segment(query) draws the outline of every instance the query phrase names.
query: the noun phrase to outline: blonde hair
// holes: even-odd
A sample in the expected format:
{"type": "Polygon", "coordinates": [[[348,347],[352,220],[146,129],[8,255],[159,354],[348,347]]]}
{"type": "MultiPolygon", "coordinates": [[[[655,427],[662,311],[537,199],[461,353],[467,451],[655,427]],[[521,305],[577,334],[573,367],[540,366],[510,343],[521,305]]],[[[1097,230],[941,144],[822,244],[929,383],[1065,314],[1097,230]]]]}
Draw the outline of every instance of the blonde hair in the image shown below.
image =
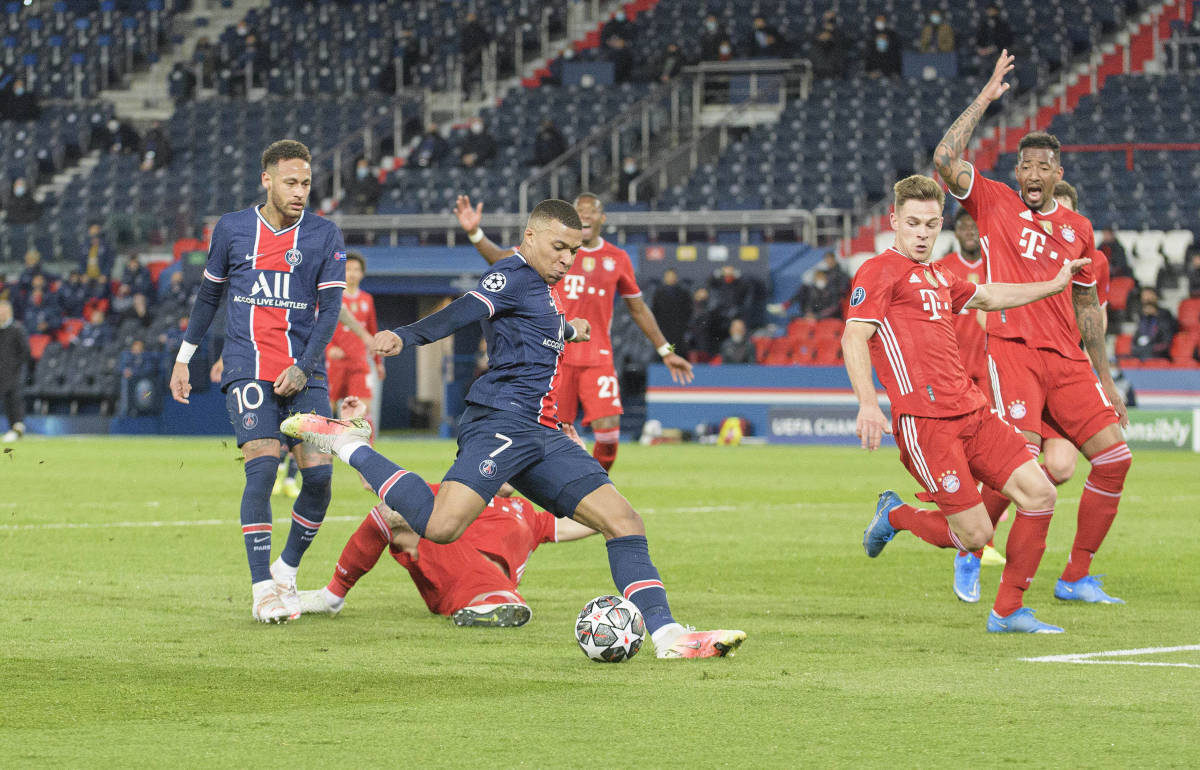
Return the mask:
{"type": "Polygon", "coordinates": [[[1065,197],[1070,201],[1072,211],[1078,211],[1078,193],[1075,187],[1066,181],[1060,181],[1055,184],[1053,192],[1053,198],[1065,197]]]}
{"type": "Polygon", "coordinates": [[[940,185],[930,177],[921,175],[913,175],[896,182],[893,188],[895,209],[898,211],[904,203],[910,200],[923,201],[936,201],[940,207],[944,206],[945,200],[945,194],[940,185]]]}

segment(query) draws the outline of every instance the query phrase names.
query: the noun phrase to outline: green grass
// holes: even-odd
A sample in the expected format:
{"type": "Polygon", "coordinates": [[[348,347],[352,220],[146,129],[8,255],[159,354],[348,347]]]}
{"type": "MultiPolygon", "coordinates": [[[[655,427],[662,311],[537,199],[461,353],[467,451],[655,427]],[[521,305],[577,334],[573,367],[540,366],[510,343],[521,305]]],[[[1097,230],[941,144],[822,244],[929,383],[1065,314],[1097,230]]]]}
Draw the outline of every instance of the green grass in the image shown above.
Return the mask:
{"type": "MultiPolygon", "coordinates": [[[[679,618],[694,625],[744,628],[750,637],[735,659],[657,662],[648,651],[622,666],[590,663],[573,643],[573,619],[588,598],[613,590],[601,540],[544,546],[532,558],[522,590],[535,610],[531,624],[515,630],[459,629],[427,612],[404,571],[386,559],[355,588],[342,615],[269,628],[251,621],[244,551],[236,520],[243,475],[233,444],[216,439],[29,438],[0,460],[0,766],[172,766],[245,767],[259,762],[301,767],[646,765],[651,766],[947,766],[1016,764],[1071,767],[1200,766],[1200,668],[1024,662],[1022,657],[1200,644],[1200,545],[1195,526],[1200,503],[1194,454],[1139,452],[1116,524],[1095,564],[1127,606],[1065,606],[1050,595],[1070,546],[1081,477],[1063,487],[1041,573],[1026,598],[1041,618],[1067,627],[1064,636],[992,636],[983,628],[1000,569],[984,568],[983,603],[963,605],[950,592],[951,558],[902,533],[874,562],[863,555],[859,539],[879,490],[892,485],[910,499],[915,487],[891,451],[772,447],[622,447],[613,478],[645,517],[652,550],[679,618]]],[[[323,586],[341,547],[372,503],[350,471],[339,465],[329,517],[300,570],[301,587],[323,586]]],[[[384,439],[380,449],[431,479],[439,478],[454,454],[451,442],[384,439]]],[[[1129,657],[1138,662],[1200,664],[1200,651],[1129,657]]],[[[287,515],[286,502],[276,498],[276,518],[287,515]]],[[[276,525],[277,549],[287,525],[276,525]]]]}

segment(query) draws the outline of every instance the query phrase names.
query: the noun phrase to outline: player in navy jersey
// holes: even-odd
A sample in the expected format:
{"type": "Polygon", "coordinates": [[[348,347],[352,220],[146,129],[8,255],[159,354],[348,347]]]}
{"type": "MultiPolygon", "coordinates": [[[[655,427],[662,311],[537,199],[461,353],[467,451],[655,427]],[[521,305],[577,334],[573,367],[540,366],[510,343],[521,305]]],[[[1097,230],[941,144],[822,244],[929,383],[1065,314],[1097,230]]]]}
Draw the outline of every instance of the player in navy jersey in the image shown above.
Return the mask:
{"type": "Polygon", "coordinates": [[[190,391],[187,364],[213,319],[224,291],[229,291],[221,384],[229,416],[244,457],[246,482],[241,504],[241,523],[252,580],[252,617],[263,622],[281,622],[299,617],[301,607],[294,583],[300,560],[324,519],[330,498],[331,458],[299,442],[288,440],[302,472],[301,490],[293,505],[290,533],[280,557],[271,564],[271,491],[280,459],[280,422],[290,413],[304,410],[330,415],[324,353],[338,320],[345,280],[346,249],[336,225],[304,210],[311,188],[311,154],[301,142],[282,140],[271,144],[262,155],[262,184],[267,193],[267,203],[221,216],[214,228],[207,263],[170,382],[173,398],[187,404],[190,391]]]}
{"type": "Polygon", "coordinates": [[[283,423],[284,432],[334,454],[361,472],[387,506],[401,515],[413,531],[439,544],[456,540],[506,481],[544,510],[572,519],[604,534],[613,579],[619,590],[642,610],[659,658],[719,657],[733,651],[745,638],[745,632],[729,630],[696,632],[683,628],[671,615],[665,589],[649,556],[643,521],[613,485],[599,462],[559,430],[553,390],[559,376],[564,343],[589,339],[590,325],[586,319],[566,320],[551,287],[567,274],[582,243],[581,219],[569,202],[548,199],[532,210],[519,251],[493,265],[475,289],[442,310],[408,326],[375,335],[374,352],[391,357],[406,347],[439,340],[472,323],[483,322],[491,366],[471,387],[459,426],[458,455],[434,496],[423,479],[391,462],[368,446],[369,427],[364,420],[339,420],[307,414],[295,414],[283,423]]]}

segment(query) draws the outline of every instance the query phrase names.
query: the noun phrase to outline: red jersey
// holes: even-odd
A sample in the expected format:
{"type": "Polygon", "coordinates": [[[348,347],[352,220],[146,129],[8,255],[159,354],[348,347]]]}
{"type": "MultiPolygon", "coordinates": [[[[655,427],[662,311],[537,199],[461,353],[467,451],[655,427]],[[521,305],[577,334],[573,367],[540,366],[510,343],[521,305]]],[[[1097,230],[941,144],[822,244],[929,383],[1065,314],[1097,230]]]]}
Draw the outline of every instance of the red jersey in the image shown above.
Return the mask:
{"type": "MultiPolygon", "coordinates": [[[[987,282],[1010,283],[1040,282],[1052,279],[1066,261],[1081,258],[1094,258],[1095,250],[1092,224],[1083,216],[1058,203],[1048,214],[1031,210],[1016,191],[1006,185],[986,178],[973,169],[971,186],[961,201],[979,227],[981,247],[987,260],[987,282]]],[[[1086,354],[1079,348],[1079,338],[1071,292],[1066,291],[1021,307],[989,313],[986,332],[993,336],[1021,340],[1030,347],[1048,349],[1068,358],[1087,361],[1086,354]]],[[[1087,265],[1072,279],[1075,285],[1090,286],[1097,283],[1092,265],[1087,265]]]]}
{"type": "MultiPolygon", "coordinates": [[[[978,308],[954,316],[955,331],[965,368],[968,373],[986,372],[986,336],[984,328],[986,313],[978,308]]],[[[937,264],[954,274],[960,279],[975,284],[983,282],[986,265],[982,257],[973,263],[968,261],[960,254],[952,252],[944,256],[937,264]]]]}
{"type": "Polygon", "coordinates": [[[962,280],[937,263],[918,263],[892,248],[869,260],[860,267],[853,279],[848,319],[873,323],[879,328],[869,341],[872,364],[889,397],[894,422],[899,414],[927,417],[947,417],[965,414],[986,405],[986,398],[967,376],[961,359],[953,318],[971,300],[977,289],[974,283],[962,280]]]}
{"type": "Polygon", "coordinates": [[[580,248],[572,268],[557,285],[565,302],[564,312],[567,319],[586,318],[591,326],[589,342],[567,344],[562,364],[585,367],[613,363],[610,331],[615,302],[618,296],[625,298],[641,297],[642,293],[637,283],[630,258],[625,251],[602,239],[595,249],[580,248]]]}
{"type": "MultiPolygon", "coordinates": [[[[378,330],[374,303],[372,295],[360,289],[353,295],[346,290],[343,294],[343,307],[347,308],[358,322],[373,336],[378,330]]],[[[347,325],[339,322],[335,329],[330,345],[339,347],[345,354],[344,363],[360,362],[369,368],[370,362],[365,344],[347,325]]]]}
{"type": "MultiPolygon", "coordinates": [[[[422,597],[432,612],[447,615],[465,606],[481,592],[503,588],[509,579],[514,587],[520,582],[530,556],[539,545],[556,540],[556,519],[552,514],[536,510],[530,501],[515,496],[510,498],[496,497],[470,525],[459,539],[449,544],[437,544],[423,538],[419,542],[417,560],[404,553],[394,553],[396,560],[408,570],[422,597]],[[506,575],[499,575],[496,562],[501,564],[506,575]]],[[[439,485],[430,485],[435,493],[439,485]]]]}

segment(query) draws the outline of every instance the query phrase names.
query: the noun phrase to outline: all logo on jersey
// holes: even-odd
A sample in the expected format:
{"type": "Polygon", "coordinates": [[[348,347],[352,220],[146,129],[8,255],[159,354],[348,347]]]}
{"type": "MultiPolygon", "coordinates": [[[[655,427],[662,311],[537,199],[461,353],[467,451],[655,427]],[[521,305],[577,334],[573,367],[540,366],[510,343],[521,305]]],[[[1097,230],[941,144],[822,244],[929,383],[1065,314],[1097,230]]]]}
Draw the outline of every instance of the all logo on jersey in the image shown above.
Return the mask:
{"type": "Polygon", "coordinates": [[[1061,228],[1061,237],[1068,243],[1074,243],[1075,239],[1075,231],[1068,225],[1063,225],[1061,228]]]}
{"type": "Polygon", "coordinates": [[[594,271],[596,263],[594,258],[586,255],[583,259],[581,264],[582,268],[585,272],[590,272],[594,271]]]}
{"type": "Polygon", "coordinates": [[[482,278],[481,287],[490,292],[499,292],[505,288],[507,280],[505,274],[498,272],[494,272],[482,278]]]}
{"type": "Polygon", "coordinates": [[[260,295],[269,298],[286,299],[290,298],[290,282],[291,274],[287,273],[276,272],[271,274],[274,280],[269,282],[266,273],[259,273],[250,295],[252,297],[260,295]]]}
{"type": "Polygon", "coordinates": [[[850,306],[854,307],[859,305],[866,299],[866,290],[861,286],[854,288],[850,301],[850,306]]]}
{"type": "Polygon", "coordinates": [[[607,257],[602,260],[602,265],[605,270],[609,272],[615,271],[616,266],[616,262],[612,257],[607,257]]]}
{"type": "Polygon", "coordinates": [[[957,492],[961,486],[961,482],[958,476],[952,471],[946,471],[941,474],[938,480],[941,487],[948,493],[953,494],[957,492]]]}
{"type": "Polygon", "coordinates": [[[1012,419],[1021,419],[1025,417],[1027,413],[1027,409],[1025,403],[1020,400],[1009,402],[1008,409],[1009,414],[1012,419]]]}
{"type": "Polygon", "coordinates": [[[487,478],[492,478],[496,475],[497,469],[497,464],[492,458],[486,458],[479,464],[479,471],[481,475],[487,478]]]}
{"type": "Polygon", "coordinates": [[[287,251],[284,256],[285,260],[289,265],[294,266],[299,265],[303,259],[301,251],[293,248],[287,251]]]}

